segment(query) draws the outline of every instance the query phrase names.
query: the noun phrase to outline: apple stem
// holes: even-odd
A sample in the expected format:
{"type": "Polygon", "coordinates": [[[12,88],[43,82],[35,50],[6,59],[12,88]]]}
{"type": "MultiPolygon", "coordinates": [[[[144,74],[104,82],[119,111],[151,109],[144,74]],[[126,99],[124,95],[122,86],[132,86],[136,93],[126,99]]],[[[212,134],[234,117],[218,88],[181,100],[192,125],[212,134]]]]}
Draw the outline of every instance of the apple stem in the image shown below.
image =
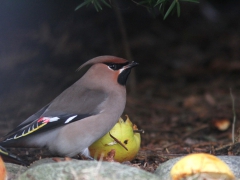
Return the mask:
{"type": "Polygon", "coordinates": [[[133,130],[134,133],[143,133],[141,134],[145,133],[143,129],[139,130],[133,130]]]}

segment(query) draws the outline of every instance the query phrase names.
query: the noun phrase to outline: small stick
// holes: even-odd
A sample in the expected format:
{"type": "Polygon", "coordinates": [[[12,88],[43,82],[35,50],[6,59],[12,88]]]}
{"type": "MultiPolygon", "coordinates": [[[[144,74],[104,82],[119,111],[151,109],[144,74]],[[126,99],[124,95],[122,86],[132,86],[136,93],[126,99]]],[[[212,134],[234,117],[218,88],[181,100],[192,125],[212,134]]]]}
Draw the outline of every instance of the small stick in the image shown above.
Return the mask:
{"type": "Polygon", "coordinates": [[[120,141],[112,135],[111,135],[110,131],[109,133],[110,137],[112,138],[125,149],[128,151],[127,147],[120,141]]]}
{"type": "Polygon", "coordinates": [[[232,89],[230,87],[230,92],[232,103],[233,118],[232,129],[232,143],[236,142],[235,141],[235,137],[234,139],[235,135],[235,130],[236,116],[235,105],[235,101],[234,97],[232,93],[232,89]]]}

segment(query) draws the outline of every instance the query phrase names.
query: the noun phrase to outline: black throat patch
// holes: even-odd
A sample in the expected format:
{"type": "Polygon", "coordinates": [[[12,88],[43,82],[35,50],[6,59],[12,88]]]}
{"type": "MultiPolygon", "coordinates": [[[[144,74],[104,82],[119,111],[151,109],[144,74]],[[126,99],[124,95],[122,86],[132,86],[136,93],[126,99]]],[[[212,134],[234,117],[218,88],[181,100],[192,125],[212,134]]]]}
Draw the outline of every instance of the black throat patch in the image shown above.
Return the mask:
{"type": "Polygon", "coordinates": [[[124,86],[124,84],[125,86],[129,75],[131,71],[131,68],[129,68],[124,70],[119,74],[119,75],[117,80],[119,84],[124,86]]]}

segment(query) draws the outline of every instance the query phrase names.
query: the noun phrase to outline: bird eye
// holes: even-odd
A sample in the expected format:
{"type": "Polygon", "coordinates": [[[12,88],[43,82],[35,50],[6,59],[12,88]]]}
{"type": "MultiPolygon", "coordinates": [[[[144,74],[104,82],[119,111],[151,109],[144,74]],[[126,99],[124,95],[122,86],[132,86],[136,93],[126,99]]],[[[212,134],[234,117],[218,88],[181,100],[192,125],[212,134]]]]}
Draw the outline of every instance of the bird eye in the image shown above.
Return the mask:
{"type": "Polygon", "coordinates": [[[123,66],[120,64],[108,64],[108,67],[112,69],[113,70],[118,70],[122,68],[123,66]]]}
{"type": "Polygon", "coordinates": [[[110,64],[109,67],[110,68],[114,70],[118,69],[117,68],[116,64],[110,64]]]}
{"type": "Polygon", "coordinates": [[[118,63],[120,64],[116,63],[103,63],[107,65],[109,69],[111,69],[115,71],[121,69],[125,66],[129,64],[129,62],[124,62],[126,63],[118,63]]]}

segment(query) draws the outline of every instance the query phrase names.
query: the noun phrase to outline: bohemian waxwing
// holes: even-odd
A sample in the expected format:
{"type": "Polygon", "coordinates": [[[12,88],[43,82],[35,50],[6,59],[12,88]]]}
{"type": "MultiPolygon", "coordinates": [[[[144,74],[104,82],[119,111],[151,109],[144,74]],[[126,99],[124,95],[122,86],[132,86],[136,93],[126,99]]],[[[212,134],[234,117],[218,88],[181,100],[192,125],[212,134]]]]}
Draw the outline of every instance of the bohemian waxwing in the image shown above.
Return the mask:
{"type": "MultiPolygon", "coordinates": [[[[47,147],[52,154],[71,157],[80,153],[90,158],[88,148],[91,144],[104,135],[116,124],[125,107],[126,99],[126,82],[132,68],[139,64],[135,62],[130,62],[124,59],[112,56],[99,56],[88,61],[78,68],[81,74],[80,79],[64,91],[51,102],[36,113],[31,116],[6,135],[0,143],[0,147],[47,147]]],[[[3,154],[0,150],[0,155],[3,154]]]]}

